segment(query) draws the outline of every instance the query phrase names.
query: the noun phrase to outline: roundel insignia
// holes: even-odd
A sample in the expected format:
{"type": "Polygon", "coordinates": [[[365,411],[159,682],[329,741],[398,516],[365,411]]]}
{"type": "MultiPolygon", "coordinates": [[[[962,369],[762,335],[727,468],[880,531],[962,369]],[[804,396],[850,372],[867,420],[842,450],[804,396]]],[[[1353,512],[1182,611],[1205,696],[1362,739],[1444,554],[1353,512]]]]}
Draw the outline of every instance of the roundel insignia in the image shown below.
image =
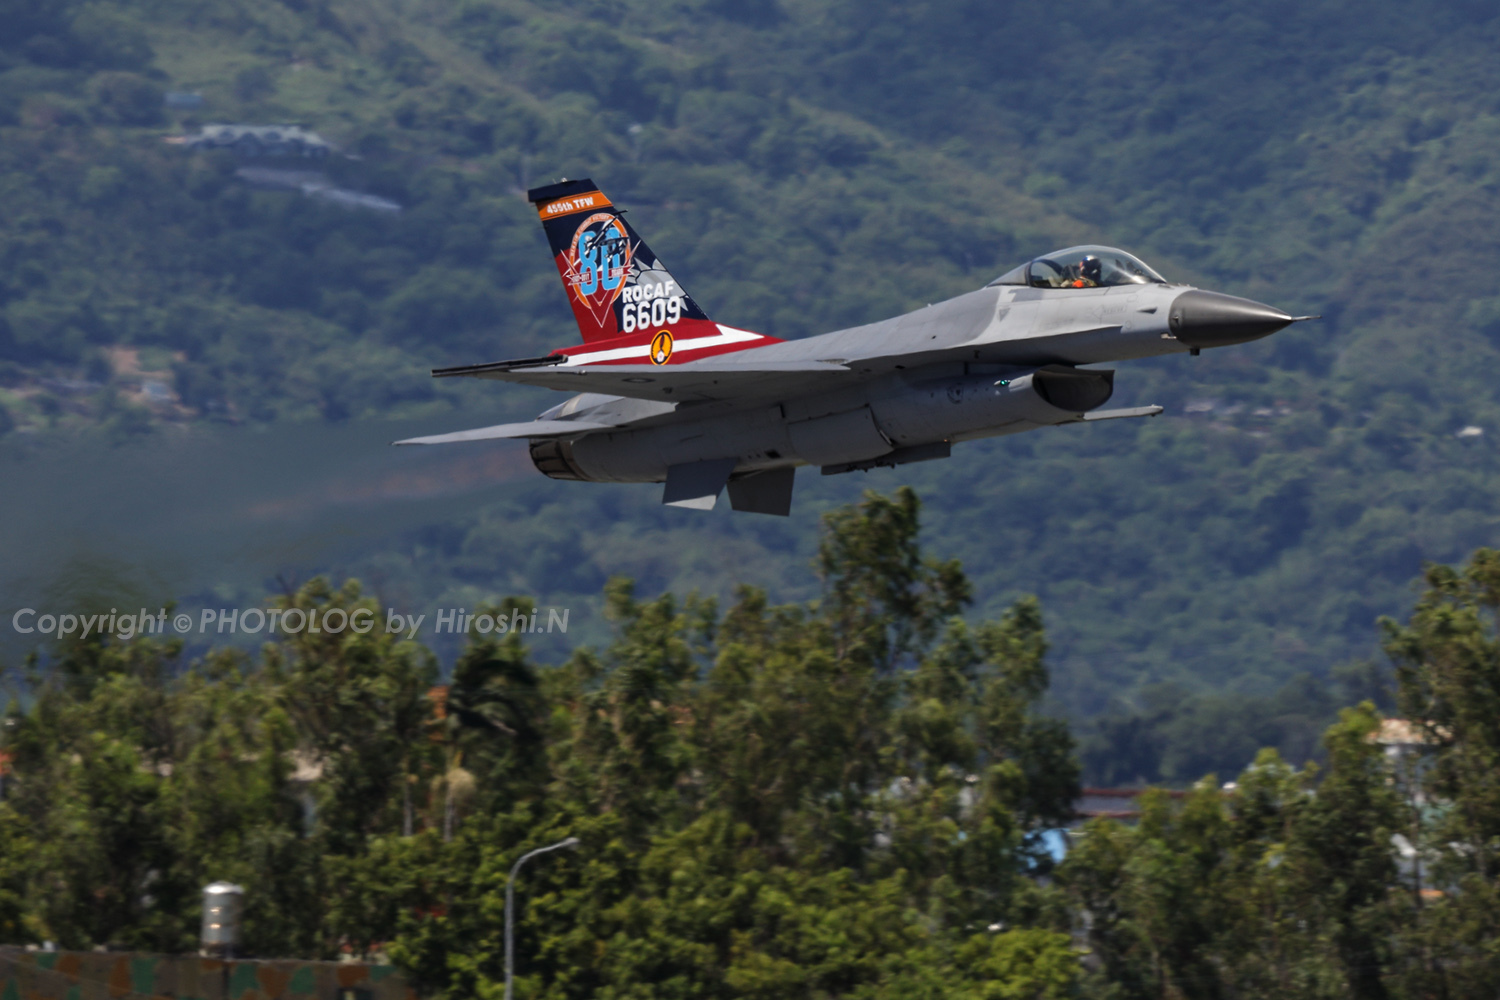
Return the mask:
{"type": "Polygon", "coordinates": [[[661,329],[651,341],[650,354],[650,359],[653,364],[660,365],[667,363],[673,353],[673,337],[670,331],[661,329]]]}

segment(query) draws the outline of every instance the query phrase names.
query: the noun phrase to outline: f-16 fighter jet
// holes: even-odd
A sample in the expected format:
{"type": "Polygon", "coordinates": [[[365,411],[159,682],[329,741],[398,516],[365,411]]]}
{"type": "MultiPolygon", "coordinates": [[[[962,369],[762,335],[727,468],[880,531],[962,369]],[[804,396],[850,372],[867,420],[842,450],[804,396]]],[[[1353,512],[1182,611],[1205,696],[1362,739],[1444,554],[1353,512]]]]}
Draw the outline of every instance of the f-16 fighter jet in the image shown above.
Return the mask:
{"type": "Polygon", "coordinates": [[[433,376],[495,379],[575,393],[531,421],[410,439],[400,445],[526,438],[535,467],[551,478],[597,482],[664,482],[664,504],[710,510],[726,487],[733,510],[785,516],[790,512],[796,467],[817,466],[827,475],[948,457],[955,443],[1063,424],[1157,415],[1161,406],[1100,409],[1112,396],[1114,371],[1083,366],[1237,344],[1261,338],[1303,319],[1258,302],[1168,282],[1139,259],[1103,246],[1076,246],[1023,263],[978,290],[890,319],[790,342],[712,321],[594,183],[577,179],[530,190],[584,342],[539,357],[436,369],[433,376]]]}

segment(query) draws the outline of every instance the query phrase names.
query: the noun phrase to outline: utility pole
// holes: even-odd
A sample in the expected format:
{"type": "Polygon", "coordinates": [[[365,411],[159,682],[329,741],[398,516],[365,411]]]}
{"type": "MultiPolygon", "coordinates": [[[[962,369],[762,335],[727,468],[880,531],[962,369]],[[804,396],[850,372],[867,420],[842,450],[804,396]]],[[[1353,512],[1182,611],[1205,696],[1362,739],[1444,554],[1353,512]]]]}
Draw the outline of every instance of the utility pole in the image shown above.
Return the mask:
{"type": "Polygon", "coordinates": [[[509,874],[506,885],[505,920],[505,977],[504,1000],[512,1000],[513,972],[513,898],[514,880],[521,867],[529,860],[538,855],[560,849],[576,847],[580,842],[577,837],[569,837],[561,841],[532,851],[522,856],[513,866],[509,874]]]}

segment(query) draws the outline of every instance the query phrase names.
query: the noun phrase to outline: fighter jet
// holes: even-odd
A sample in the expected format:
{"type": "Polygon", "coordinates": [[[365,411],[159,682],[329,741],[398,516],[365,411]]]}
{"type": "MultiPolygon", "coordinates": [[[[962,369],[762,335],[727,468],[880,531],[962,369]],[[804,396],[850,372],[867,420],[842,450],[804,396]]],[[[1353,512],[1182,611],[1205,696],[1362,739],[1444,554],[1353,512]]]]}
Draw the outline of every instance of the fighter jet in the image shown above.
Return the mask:
{"type": "Polygon", "coordinates": [[[960,442],[1066,424],[1154,416],[1162,406],[1100,409],[1113,396],[1114,370],[1084,366],[1246,343],[1305,319],[1254,301],[1169,282],[1133,255],[1104,246],[1075,246],[1026,261],[978,290],[879,322],[790,341],[713,322],[594,183],[587,179],[566,181],[530,190],[584,342],[537,357],[435,369],[433,376],[493,379],[576,393],[531,421],[399,441],[411,445],[525,438],[537,470],[557,480],[664,484],[663,504],[710,510],[726,487],[733,510],[785,516],[790,513],[796,468],[817,465],[823,476],[943,458],[960,442]]]}

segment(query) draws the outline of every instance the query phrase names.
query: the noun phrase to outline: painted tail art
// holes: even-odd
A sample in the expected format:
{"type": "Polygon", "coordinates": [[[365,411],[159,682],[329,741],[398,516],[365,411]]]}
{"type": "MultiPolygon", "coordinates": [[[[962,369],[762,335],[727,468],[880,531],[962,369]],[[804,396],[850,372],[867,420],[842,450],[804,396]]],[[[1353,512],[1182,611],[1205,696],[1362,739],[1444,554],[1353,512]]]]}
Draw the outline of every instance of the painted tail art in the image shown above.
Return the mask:
{"type": "Polygon", "coordinates": [[[714,323],[671,275],[616,208],[591,180],[564,181],[528,191],[528,198],[537,208],[584,343],[559,353],[567,354],[569,364],[661,364],[678,363],[780,342],[775,338],[714,323]]]}

